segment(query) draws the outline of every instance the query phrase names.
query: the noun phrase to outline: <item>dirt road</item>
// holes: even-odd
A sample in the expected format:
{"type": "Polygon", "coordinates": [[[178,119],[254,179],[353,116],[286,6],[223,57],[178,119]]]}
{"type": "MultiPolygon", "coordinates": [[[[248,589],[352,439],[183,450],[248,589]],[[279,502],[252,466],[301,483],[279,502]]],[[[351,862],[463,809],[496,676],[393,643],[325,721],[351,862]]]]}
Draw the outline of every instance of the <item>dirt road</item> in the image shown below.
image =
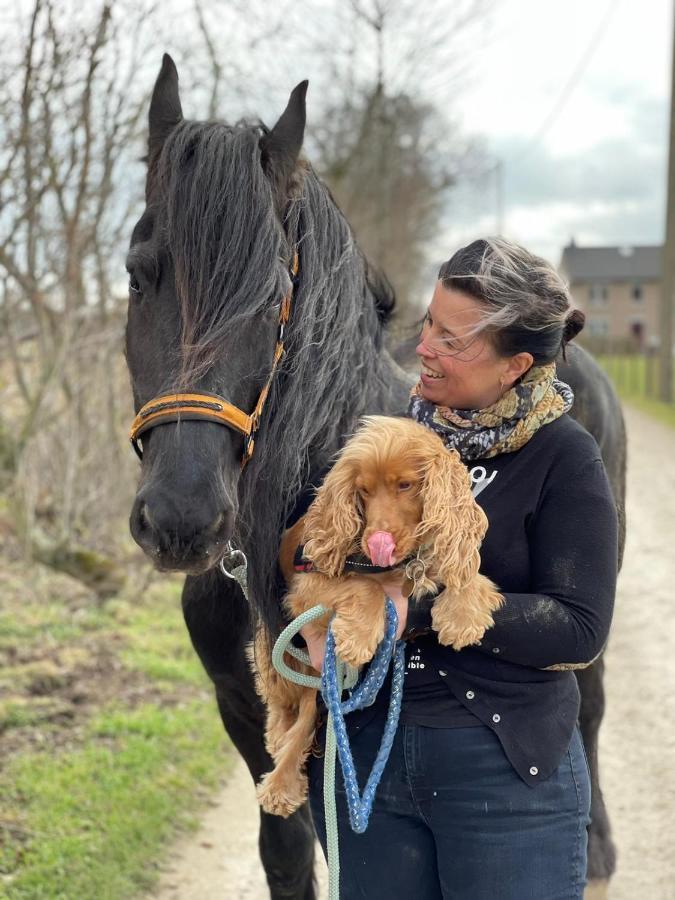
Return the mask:
{"type": "MultiPolygon", "coordinates": [[[[619,851],[618,870],[610,888],[610,900],[675,900],[675,579],[675,431],[629,409],[628,541],[610,644],[606,656],[607,711],[601,735],[602,779],[619,851]]],[[[170,853],[171,862],[151,900],[265,900],[269,897],[257,853],[257,811],[252,783],[241,765],[204,819],[198,834],[177,844],[170,853]]],[[[321,867],[323,893],[326,897],[325,869],[321,867]]]]}

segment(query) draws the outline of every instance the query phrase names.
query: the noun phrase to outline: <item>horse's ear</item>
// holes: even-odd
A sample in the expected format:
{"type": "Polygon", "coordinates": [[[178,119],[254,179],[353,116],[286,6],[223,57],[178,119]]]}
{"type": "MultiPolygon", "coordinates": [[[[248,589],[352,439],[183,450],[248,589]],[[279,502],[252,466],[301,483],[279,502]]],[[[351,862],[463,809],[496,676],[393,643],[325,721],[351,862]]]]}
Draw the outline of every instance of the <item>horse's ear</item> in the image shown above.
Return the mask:
{"type": "Polygon", "coordinates": [[[161,149],[165,140],[168,135],[182,119],[182,111],[178,88],[178,73],[173,60],[168,54],[164,54],[161,68],[154,87],[149,110],[149,132],[148,157],[151,161],[161,149]]]}
{"type": "Polygon", "coordinates": [[[262,164],[269,177],[281,186],[287,183],[295,169],[303,141],[306,118],[306,96],[308,81],[304,80],[295,87],[291,94],[286,108],[272,130],[262,137],[261,144],[262,164]]]}

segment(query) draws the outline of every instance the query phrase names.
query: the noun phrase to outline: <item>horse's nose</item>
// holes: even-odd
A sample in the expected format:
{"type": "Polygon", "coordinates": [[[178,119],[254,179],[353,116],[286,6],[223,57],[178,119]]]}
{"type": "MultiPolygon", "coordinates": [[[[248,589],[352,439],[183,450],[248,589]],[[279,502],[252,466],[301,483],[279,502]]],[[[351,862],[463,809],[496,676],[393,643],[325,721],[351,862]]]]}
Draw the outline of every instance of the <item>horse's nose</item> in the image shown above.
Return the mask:
{"type": "Polygon", "coordinates": [[[146,553],[166,567],[178,568],[192,565],[200,559],[207,557],[231,537],[234,520],[234,510],[217,508],[213,498],[192,497],[186,502],[172,496],[165,490],[146,487],[139,492],[133,506],[130,519],[130,529],[134,539],[146,553]]]}

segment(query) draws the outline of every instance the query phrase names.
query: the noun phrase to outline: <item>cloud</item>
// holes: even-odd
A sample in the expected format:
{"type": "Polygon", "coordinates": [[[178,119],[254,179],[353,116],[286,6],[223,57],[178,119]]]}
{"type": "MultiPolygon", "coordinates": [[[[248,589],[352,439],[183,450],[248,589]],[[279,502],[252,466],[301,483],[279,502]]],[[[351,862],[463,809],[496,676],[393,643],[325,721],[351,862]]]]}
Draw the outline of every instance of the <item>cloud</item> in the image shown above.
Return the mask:
{"type": "MultiPolygon", "coordinates": [[[[492,143],[496,157],[502,161],[503,182],[504,232],[554,259],[572,235],[583,245],[658,243],[662,240],[665,217],[667,149],[667,110],[662,99],[646,95],[639,85],[612,86],[603,91],[597,85],[594,103],[611,111],[618,104],[623,114],[622,136],[615,130],[608,137],[606,131],[594,141],[591,134],[585,137],[582,148],[540,143],[532,145],[513,135],[495,138],[492,143]]],[[[443,241],[458,240],[496,230],[498,214],[498,188],[494,172],[485,172],[481,177],[460,186],[451,199],[445,214],[443,241]]]]}

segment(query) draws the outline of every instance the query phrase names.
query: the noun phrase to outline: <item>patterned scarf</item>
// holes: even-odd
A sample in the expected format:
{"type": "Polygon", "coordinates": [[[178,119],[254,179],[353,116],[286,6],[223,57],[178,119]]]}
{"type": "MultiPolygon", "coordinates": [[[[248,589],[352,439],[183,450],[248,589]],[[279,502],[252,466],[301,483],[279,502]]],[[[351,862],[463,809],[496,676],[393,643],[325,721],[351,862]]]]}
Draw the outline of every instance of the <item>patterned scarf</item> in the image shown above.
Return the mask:
{"type": "Polygon", "coordinates": [[[543,426],[555,420],[571,408],[574,398],[571,388],[566,384],[557,380],[555,362],[545,365],[532,367],[523,378],[491,406],[476,410],[453,409],[436,405],[422,397],[419,383],[412,389],[408,412],[410,417],[439,434],[448,449],[455,448],[464,461],[491,457],[518,450],[543,426]]]}

